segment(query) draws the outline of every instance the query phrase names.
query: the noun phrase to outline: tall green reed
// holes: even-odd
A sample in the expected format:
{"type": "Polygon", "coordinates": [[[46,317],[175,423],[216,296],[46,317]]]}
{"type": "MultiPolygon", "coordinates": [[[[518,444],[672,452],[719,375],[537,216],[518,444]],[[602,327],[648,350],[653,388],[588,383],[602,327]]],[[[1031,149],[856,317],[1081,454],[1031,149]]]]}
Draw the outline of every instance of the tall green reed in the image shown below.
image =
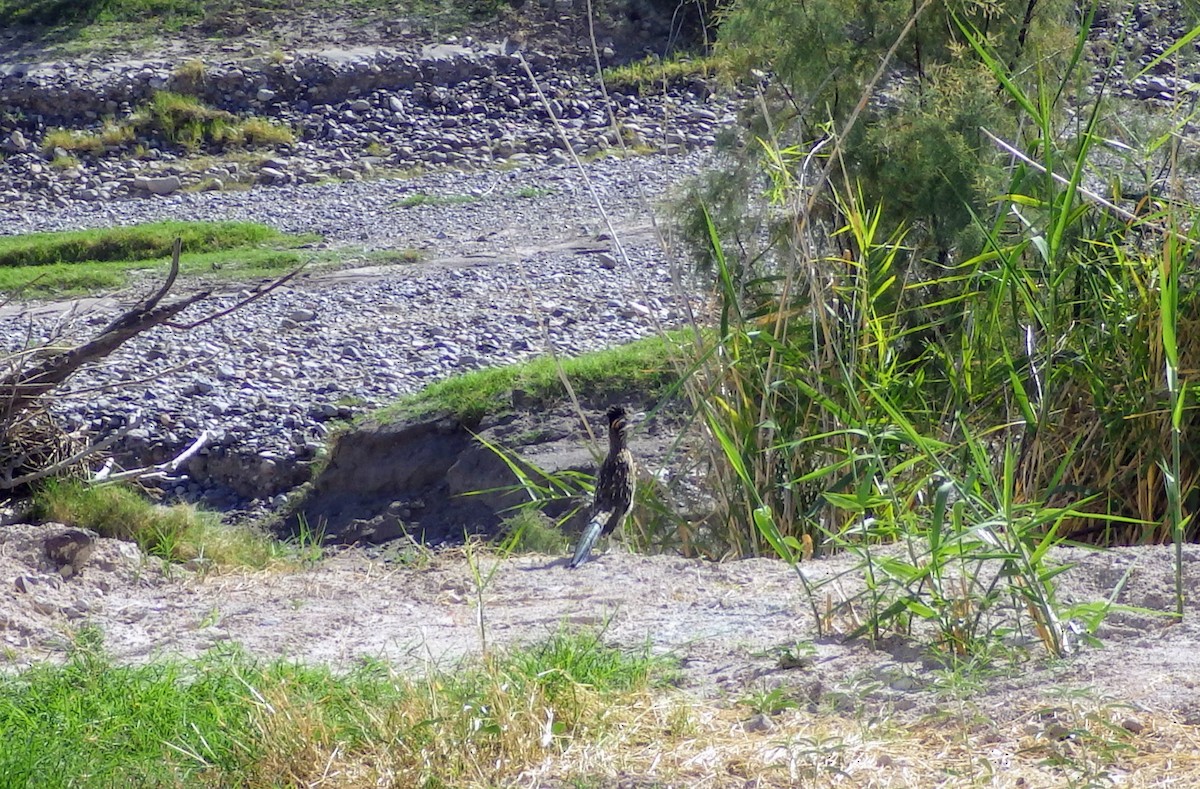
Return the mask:
{"type": "MultiPolygon", "coordinates": [[[[813,145],[809,157],[775,139],[762,139],[761,167],[776,231],[763,253],[731,256],[707,210],[702,215],[716,278],[717,331],[699,341],[690,392],[711,439],[714,489],[722,518],[720,537],[735,556],[772,551],[794,562],[811,553],[850,552],[863,582],[859,591],[845,592],[846,574],[820,583],[805,581],[818,627],[874,638],[933,629],[935,643],[953,657],[988,651],[1009,636],[1031,637],[1057,656],[1073,647],[1072,616],[1092,630],[1112,603],[1066,607],[1057,599],[1055,577],[1065,569],[1051,551],[1068,538],[1094,542],[1186,540],[1191,525],[1181,506],[1196,480],[1197,458],[1184,453],[1188,423],[1174,346],[1179,262],[1191,253],[1191,239],[1171,227],[1189,226],[1182,203],[1162,201],[1140,216],[1122,209],[1085,188],[1110,118],[1105,83],[1090,96],[1081,89],[1091,78],[1083,63],[1089,15],[1072,45],[1063,72],[1015,75],[977,30],[960,22],[961,34],[1016,109],[1012,140],[984,131],[1010,161],[1008,189],[994,200],[994,215],[975,217],[982,243],[975,253],[962,248],[948,260],[926,261],[902,228],[889,228],[849,178],[821,196],[803,184],[816,166],[839,156],[838,139],[813,145]],[[1162,506],[1160,461],[1171,507],[1162,506]],[[1169,378],[1165,398],[1159,381],[1164,368],[1169,378]]],[[[1189,298],[1183,306],[1189,328],[1200,304],[1189,298]]]]}

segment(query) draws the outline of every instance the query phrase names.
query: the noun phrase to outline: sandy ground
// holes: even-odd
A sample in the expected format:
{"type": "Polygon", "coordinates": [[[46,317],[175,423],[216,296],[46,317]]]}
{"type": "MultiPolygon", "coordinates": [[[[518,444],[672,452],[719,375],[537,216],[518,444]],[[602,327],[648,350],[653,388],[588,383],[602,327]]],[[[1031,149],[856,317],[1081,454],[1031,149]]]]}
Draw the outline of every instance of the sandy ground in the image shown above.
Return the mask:
{"type": "MultiPolygon", "coordinates": [[[[768,559],[715,563],[665,556],[629,555],[616,547],[573,572],[560,557],[522,556],[501,560],[487,553],[478,558],[483,574],[491,573],[480,595],[469,560],[461,550],[436,554],[416,553],[417,561],[371,558],[355,548],[335,553],[305,569],[247,573],[195,573],[146,558],[131,544],[102,538],[81,576],[63,580],[44,556],[43,540],[63,527],[16,525],[0,528],[0,664],[16,670],[36,660],[63,658],[73,631],[88,623],[102,629],[107,650],[119,661],[142,662],[161,656],[193,656],[224,642],[234,642],[263,657],[284,657],[345,667],[366,656],[384,659],[405,670],[448,669],[488,647],[540,641],[560,628],[604,628],[607,641],[632,647],[647,644],[680,660],[680,688],[699,697],[738,699],[773,687],[811,701],[836,693],[921,716],[935,711],[963,689],[918,646],[893,638],[874,648],[864,641],[817,635],[811,606],[792,568],[768,559]]],[[[1111,612],[1097,633],[1101,646],[1082,645],[1070,658],[1049,660],[1035,647],[996,662],[997,670],[977,673],[969,694],[979,709],[999,718],[1078,690],[1186,725],[1200,726],[1197,660],[1200,655],[1200,609],[1191,601],[1182,624],[1158,613],[1173,607],[1171,551],[1167,546],[1093,551],[1067,549],[1058,557],[1076,566],[1059,578],[1061,599],[1073,603],[1114,598],[1127,609],[1111,612]]],[[[848,568],[848,557],[808,562],[802,569],[811,580],[825,579],[848,568]]],[[[1195,587],[1200,547],[1186,549],[1185,582],[1195,587]]],[[[838,615],[833,624],[846,630],[850,619],[838,615]]]]}

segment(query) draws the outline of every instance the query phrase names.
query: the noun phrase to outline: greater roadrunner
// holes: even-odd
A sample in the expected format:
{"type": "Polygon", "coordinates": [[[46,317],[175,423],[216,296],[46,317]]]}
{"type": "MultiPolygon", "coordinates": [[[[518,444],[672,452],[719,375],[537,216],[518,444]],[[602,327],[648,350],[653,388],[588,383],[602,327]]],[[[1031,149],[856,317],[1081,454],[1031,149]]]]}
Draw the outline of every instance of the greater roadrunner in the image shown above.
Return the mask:
{"type": "Polygon", "coordinates": [[[594,490],[594,499],[588,524],[581,537],[568,567],[574,568],[586,561],[595,543],[601,535],[608,535],[620,526],[632,507],[636,481],[635,465],[627,444],[631,424],[628,412],[623,406],[611,406],[607,412],[609,427],[609,452],[599,469],[594,490]]]}

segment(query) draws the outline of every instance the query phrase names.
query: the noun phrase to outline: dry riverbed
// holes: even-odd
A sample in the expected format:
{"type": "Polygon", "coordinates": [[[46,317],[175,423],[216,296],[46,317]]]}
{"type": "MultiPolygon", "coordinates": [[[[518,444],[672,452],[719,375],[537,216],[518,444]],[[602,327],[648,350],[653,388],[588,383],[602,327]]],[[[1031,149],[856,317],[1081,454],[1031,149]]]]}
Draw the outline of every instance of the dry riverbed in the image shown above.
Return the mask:
{"type": "MultiPolygon", "coordinates": [[[[814,752],[838,770],[819,769],[822,783],[850,785],[837,772],[859,776],[859,785],[904,786],[939,778],[951,785],[1155,785],[1171,776],[1187,785],[1200,775],[1200,703],[1194,662],[1200,643],[1197,606],[1190,604],[1183,624],[1153,613],[1172,606],[1171,549],[1164,547],[1124,548],[1098,552],[1071,549],[1060,556],[1078,565],[1061,577],[1060,595],[1068,602],[1105,599],[1126,579],[1115,600],[1136,610],[1114,611],[1098,631],[1101,646],[1084,646],[1065,660],[1046,660],[1034,648],[984,668],[945,670],[914,645],[892,640],[875,650],[864,642],[816,636],[810,606],[792,569],[771,559],[716,563],[674,557],[630,555],[616,548],[576,571],[566,570],[562,557],[475,555],[484,573],[495,570],[481,592],[464,551],[395,553],[374,559],[356,548],[333,553],[307,567],[258,572],[196,574],[143,556],[130,544],[102,539],[82,575],[63,581],[45,561],[40,544],[53,526],[13,525],[0,531],[0,636],[9,669],[64,656],[73,632],[86,623],[102,630],[107,650],[119,661],[142,662],[166,656],[192,656],[229,641],[265,658],[281,657],[348,667],[363,658],[382,658],[403,671],[449,670],[490,648],[541,641],[561,628],[600,628],[611,643],[672,655],[679,663],[678,677],[665,696],[692,709],[713,750],[703,762],[680,742],[663,748],[684,748],[646,775],[668,781],[707,775],[730,759],[763,776],[764,786],[797,772],[796,741],[810,742],[805,771],[814,752]],[[756,715],[772,692],[784,708],[773,715],[756,715]]],[[[810,561],[801,569],[814,580],[844,571],[848,558],[810,561]]],[[[1188,548],[1187,582],[1194,587],[1196,548],[1188,548]]],[[[552,786],[553,768],[527,785],[552,786]]],[[[834,617],[835,629],[849,628],[848,618],[834,617]]],[[[706,785],[737,785],[717,778],[706,785]]]]}

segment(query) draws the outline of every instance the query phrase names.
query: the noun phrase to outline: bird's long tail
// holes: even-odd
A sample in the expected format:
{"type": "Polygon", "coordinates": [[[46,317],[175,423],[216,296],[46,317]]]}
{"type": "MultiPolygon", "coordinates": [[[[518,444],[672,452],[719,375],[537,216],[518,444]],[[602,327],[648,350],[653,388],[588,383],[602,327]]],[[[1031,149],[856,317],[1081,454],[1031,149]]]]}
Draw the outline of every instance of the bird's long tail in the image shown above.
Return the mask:
{"type": "Polygon", "coordinates": [[[573,557],[568,566],[572,568],[576,568],[587,560],[591,551],[601,534],[605,520],[602,514],[596,514],[589,522],[582,535],[574,553],[573,557]]]}

